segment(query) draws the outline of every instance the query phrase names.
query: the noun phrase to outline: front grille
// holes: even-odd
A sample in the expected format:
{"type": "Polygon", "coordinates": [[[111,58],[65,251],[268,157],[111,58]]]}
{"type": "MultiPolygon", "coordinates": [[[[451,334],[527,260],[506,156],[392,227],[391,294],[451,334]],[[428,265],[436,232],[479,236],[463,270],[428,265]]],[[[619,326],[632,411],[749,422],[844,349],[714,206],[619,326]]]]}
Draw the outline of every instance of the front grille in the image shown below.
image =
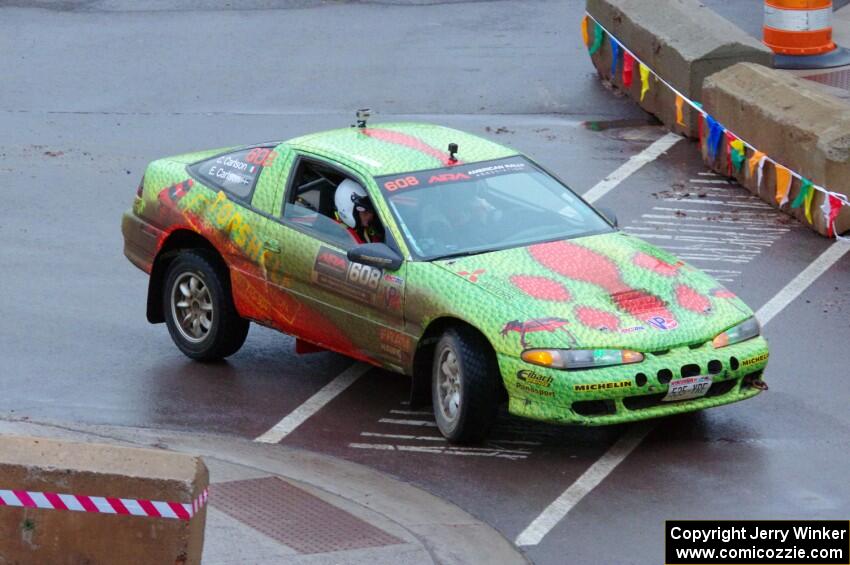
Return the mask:
{"type": "MultiPolygon", "coordinates": [[[[626,397],[623,400],[624,406],[630,410],[639,410],[656,407],[658,406],[683,403],[698,399],[691,399],[670,403],[661,401],[668,394],[665,392],[661,393],[626,397]]],[[[729,380],[714,382],[711,386],[704,397],[717,397],[728,393],[734,388],[739,379],[727,379],[729,380]]]]}
{"type": "Polygon", "coordinates": [[[616,414],[616,406],[613,400],[606,399],[604,400],[593,400],[577,401],[572,403],[572,409],[581,416],[599,416],[616,414]]]}

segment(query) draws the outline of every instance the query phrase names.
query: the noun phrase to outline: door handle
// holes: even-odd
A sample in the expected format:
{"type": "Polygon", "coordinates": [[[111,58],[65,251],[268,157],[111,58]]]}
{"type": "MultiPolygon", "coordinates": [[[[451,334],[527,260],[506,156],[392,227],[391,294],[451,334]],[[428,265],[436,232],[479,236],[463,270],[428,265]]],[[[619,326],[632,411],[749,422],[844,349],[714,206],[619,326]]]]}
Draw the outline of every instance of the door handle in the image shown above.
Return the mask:
{"type": "Polygon", "coordinates": [[[265,240],[264,243],[264,248],[274,253],[280,253],[281,249],[279,244],[277,240],[265,240]]]}

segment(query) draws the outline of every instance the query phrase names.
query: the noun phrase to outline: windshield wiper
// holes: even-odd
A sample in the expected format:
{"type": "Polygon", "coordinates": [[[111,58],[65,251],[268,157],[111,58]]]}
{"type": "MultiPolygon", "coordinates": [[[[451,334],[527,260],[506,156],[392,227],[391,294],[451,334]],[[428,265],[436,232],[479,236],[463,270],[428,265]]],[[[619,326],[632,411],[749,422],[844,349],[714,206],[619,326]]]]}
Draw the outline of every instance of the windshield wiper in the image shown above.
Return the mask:
{"type": "Polygon", "coordinates": [[[493,250],[487,249],[479,250],[465,251],[448,254],[434,257],[429,259],[429,261],[434,261],[450,259],[471,256],[479,254],[486,253],[493,250]]]}

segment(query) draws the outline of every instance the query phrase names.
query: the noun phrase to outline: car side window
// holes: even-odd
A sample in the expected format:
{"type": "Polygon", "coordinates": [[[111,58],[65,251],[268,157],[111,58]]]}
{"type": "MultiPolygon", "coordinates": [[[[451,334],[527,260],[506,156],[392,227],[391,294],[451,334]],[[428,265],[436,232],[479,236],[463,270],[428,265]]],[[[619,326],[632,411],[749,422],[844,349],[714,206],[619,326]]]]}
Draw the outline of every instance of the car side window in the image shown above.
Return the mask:
{"type": "Polygon", "coordinates": [[[192,165],[189,169],[191,174],[204,184],[214,188],[223,190],[245,201],[249,201],[262,168],[271,164],[276,155],[271,147],[254,147],[217,156],[192,165]]]}
{"type": "Polygon", "coordinates": [[[358,243],[346,226],[337,220],[334,199],[337,186],[348,177],[339,171],[320,162],[301,157],[292,173],[282,212],[282,218],[288,223],[314,233],[318,237],[346,250],[354,246],[358,243]]]}

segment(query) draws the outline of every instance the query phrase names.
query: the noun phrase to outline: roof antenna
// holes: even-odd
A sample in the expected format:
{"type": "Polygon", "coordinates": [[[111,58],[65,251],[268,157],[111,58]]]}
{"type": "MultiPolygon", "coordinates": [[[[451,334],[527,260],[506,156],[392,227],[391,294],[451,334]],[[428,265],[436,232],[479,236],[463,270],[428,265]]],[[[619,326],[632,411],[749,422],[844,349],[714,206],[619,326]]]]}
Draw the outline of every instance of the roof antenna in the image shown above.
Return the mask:
{"type": "Polygon", "coordinates": [[[357,123],[350,127],[366,128],[368,119],[371,115],[371,110],[368,108],[365,108],[356,110],[356,115],[357,123]]]}
{"type": "Polygon", "coordinates": [[[448,147],[449,155],[449,161],[453,163],[457,162],[456,154],[458,151],[458,145],[455,143],[449,143],[448,147]]]}

